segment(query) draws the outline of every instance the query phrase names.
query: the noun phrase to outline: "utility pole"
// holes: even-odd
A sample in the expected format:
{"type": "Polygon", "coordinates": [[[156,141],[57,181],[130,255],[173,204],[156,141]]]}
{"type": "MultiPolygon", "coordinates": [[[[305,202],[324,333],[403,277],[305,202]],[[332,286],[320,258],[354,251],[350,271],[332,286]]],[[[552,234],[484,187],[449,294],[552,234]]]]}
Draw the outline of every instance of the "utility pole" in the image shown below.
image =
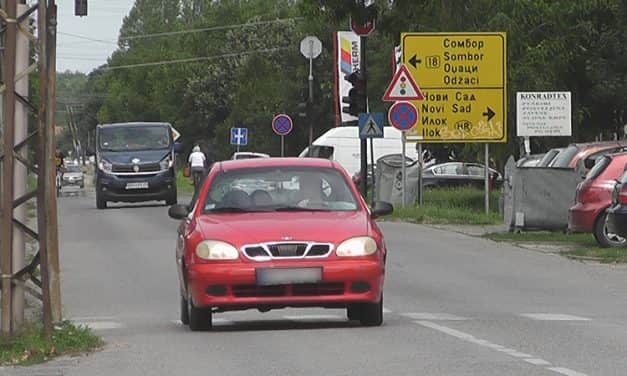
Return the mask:
{"type": "Polygon", "coordinates": [[[3,9],[0,13],[1,29],[4,45],[1,62],[2,66],[2,83],[0,87],[3,97],[3,116],[2,149],[0,153],[2,172],[0,223],[0,315],[0,332],[4,337],[15,334],[23,316],[23,291],[43,301],[44,330],[49,337],[52,333],[53,323],[62,321],[60,292],[56,195],[55,138],[54,131],[56,59],[56,6],[54,0],[40,0],[32,6],[21,5],[18,9],[18,0],[4,0],[0,5],[3,9]],[[39,77],[39,93],[40,103],[37,112],[38,127],[35,132],[28,134],[26,109],[35,109],[28,96],[27,76],[38,68],[39,77]],[[37,214],[37,226],[34,230],[25,220],[25,204],[36,198],[37,214]],[[27,236],[37,245],[37,253],[31,263],[25,266],[23,245],[27,236]],[[35,45],[37,62],[28,66],[29,48],[22,39],[32,40],[35,45]],[[37,161],[30,160],[25,148],[28,142],[35,140],[37,161]],[[29,172],[37,175],[37,188],[30,191],[25,182],[29,172]],[[37,36],[33,35],[28,22],[33,13],[37,13],[37,36]],[[41,274],[41,282],[37,277],[35,271],[39,265],[41,274]]]}

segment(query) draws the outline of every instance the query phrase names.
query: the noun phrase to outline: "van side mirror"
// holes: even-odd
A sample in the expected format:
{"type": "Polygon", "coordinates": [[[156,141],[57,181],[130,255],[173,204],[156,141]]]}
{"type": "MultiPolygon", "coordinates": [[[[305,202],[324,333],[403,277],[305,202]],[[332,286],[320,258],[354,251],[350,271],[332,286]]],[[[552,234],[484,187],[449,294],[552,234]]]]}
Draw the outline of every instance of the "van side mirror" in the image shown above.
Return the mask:
{"type": "Polygon", "coordinates": [[[189,213],[189,208],[185,205],[177,204],[171,206],[168,211],[168,215],[173,219],[181,220],[187,217],[189,213]]]}
{"type": "Polygon", "coordinates": [[[373,206],[372,210],[371,211],[371,217],[373,218],[377,218],[383,216],[388,215],[393,213],[393,205],[387,202],[381,201],[376,201],[373,206]]]}
{"type": "Polygon", "coordinates": [[[183,150],[183,144],[180,142],[175,142],[174,145],[174,152],[177,153],[181,153],[183,150]]]}

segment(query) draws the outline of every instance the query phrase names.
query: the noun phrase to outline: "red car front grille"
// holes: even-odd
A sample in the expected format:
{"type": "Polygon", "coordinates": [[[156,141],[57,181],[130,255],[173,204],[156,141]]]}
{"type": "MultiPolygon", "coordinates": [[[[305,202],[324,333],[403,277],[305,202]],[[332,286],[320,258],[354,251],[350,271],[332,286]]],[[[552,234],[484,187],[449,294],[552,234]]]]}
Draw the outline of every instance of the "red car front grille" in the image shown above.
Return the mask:
{"type": "Polygon", "coordinates": [[[232,286],[232,292],[233,296],[238,297],[284,297],[313,296],[320,296],[343,295],[345,288],[344,283],[340,282],[330,282],[328,283],[296,284],[290,285],[263,286],[251,285],[238,285],[232,286]]]}

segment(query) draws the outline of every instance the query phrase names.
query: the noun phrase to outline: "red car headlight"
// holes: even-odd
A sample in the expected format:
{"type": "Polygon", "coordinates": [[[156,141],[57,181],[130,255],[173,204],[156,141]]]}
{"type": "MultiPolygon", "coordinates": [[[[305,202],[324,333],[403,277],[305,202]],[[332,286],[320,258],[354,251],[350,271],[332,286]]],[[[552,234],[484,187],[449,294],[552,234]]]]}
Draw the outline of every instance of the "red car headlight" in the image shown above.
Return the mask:
{"type": "Polygon", "coordinates": [[[205,260],[234,260],[239,258],[239,253],[237,249],[233,246],[225,242],[212,240],[206,240],[199,243],[196,247],[195,253],[198,257],[205,260]]]}
{"type": "Polygon", "coordinates": [[[377,244],[375,240],[370,237],[365,236],[363,237],[356,237],[348,239],[344,241],[337,247],[336,252],[337,256],[344,257],[361,256],[365,256],[373,254],[377,251],[377,244]]]}

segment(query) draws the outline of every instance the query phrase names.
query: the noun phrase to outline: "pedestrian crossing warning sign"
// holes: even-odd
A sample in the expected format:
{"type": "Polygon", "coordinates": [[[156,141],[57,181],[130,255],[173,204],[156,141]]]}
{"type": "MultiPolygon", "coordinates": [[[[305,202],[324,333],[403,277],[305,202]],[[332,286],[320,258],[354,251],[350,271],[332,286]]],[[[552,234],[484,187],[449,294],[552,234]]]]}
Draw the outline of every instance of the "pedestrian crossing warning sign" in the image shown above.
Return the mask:
{"type": "Polygon", "coordinates": [[[369,138],[384,138],[384,113],[360,113],[358,125],[359,125],[359,134],[360,138],[364,139],[369,138]]]}

